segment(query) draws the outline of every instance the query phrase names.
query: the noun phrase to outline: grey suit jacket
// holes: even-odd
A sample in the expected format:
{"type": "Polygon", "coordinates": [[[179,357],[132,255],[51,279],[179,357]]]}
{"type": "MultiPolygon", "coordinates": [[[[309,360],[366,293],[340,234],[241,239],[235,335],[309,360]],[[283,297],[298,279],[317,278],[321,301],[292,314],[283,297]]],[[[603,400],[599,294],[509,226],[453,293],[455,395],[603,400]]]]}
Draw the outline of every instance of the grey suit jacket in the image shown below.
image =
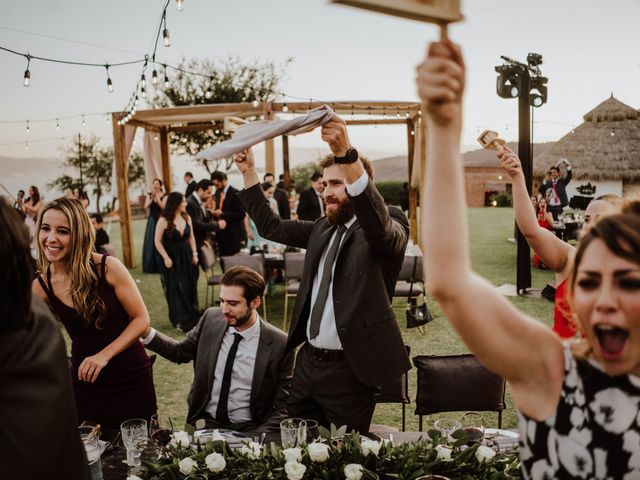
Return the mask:
{"type": "MultiPolygon", "coordinates": [[[[378,386],[394,382],[411,367],[400,330],[391,306],[394,289],[403,262],[410,227],[406,216],[399,209],[385,206],[383,198],[370,180],[368,185],[362,194],[349,198],[357,219],[346,233],[337,256],[333,280],[333,300],[337,331],[349,365],[362,383],[369,386],[378,386]]],[[[271,211],[260,184],[238,193],[239,197],[255,223],[261,236],[273,241],[306,249],[304,268],[294,309],[287,347],[289,352],[306,340],[306,328],[311,307],[310,303],[313,280],[318,269],[321,256],[334,231],[325,216],[315,221],[283,220],[271,211]]]]}
{"type": "MultiPolygon", "coordinates": [[[[159,332],[146,347],[175,363],[184,363],[194,360],[194,380],[188,396],[188,412],[187,421],[193,425],[210,400],[218,354],[227,325],[220,309],[216,307],[207,309],[196,326],[188,333],[185,339],[179,342],[159,332]]],[[[252,384],[250,403],[250,410],[253,421],[260,425],[259,430],[274,430],[279,428],[279,422],[287,416],[286,406],[293,369],[293,355],[285,351],[287,334],[261,320],[261,329],[252,384]]]]}

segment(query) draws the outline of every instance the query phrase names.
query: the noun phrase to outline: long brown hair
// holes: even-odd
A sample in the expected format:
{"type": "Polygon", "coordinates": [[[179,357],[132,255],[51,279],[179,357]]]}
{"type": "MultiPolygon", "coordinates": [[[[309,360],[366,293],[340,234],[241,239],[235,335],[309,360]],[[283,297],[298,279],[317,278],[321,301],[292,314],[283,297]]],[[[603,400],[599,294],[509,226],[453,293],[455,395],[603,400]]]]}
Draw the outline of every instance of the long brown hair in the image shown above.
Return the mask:
{"type": "MultiPolygon", "coordinates": [[[[36,236],[38,240],[45,212],[49,210],[57,210],[63,213],[68,219],[71,238],[71,251],[67,260],[67,268],[71,279],[69,292],[73,305],[78,314],[87,324],[94,323],[96,327],[100,328],[105,312],[105,304],[97,293],[99,278],[92,254],[94,250],[95,234],[88,214],[79,200],[67,198],[59,198],[46,204],[40,212],[36,226],[36,236]]],[[[39,239],[37,243],[39,272],[43,275],[47,274],[50,264],[45,255],[39,239]]]]}
{"type": "MultiPolygon", "coordinates": [[[[171,192],[168,196],[165,206],[161,214],[167,221],[167,226],[166,231],[170,234],[175,228],[174,220],[176,213],[178,209],[182,203],[184,198],[183,194],[179,192],[171,192]]],[[[181,215],[186,221],[189,214],[183,213],[181,215]]]]}

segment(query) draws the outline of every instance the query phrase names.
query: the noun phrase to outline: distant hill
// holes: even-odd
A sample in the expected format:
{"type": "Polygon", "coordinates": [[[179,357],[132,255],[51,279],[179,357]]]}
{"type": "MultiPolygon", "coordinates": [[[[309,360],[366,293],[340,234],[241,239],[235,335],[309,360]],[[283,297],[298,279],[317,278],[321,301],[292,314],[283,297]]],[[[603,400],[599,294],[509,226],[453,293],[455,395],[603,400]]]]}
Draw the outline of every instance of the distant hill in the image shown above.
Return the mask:
{"type": "MultiPolygon", "coordinates": [[[[408,177],[408,170],[407,155],[384,158],[372,161],[375,171],[376,181],[407,181],[408,177]]],[[[496,156],[496,152],[491,150],[477,149],[462,154],[463,162],[465,167],[495,167],[499,166],[499,162],[496,156]]],[[[534,158],[549,149],[555,142],[548,142],[546,143],[538,143],[533,145],[533,154],[534,158]]],[[[517,152],[518,142],[508,142],[507,146],[517,152]]]]}

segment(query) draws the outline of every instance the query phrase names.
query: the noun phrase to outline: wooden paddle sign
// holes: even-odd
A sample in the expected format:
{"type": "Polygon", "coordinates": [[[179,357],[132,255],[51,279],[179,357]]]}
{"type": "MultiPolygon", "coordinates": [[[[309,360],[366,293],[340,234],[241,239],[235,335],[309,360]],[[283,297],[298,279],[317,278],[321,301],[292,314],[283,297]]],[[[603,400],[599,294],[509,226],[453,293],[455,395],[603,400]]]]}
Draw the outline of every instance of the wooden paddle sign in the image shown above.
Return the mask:
{"type": "Polygon", "coordinates": [[[373,11],[429,23],[444,24],[458,21],[463,18],[460,9],[460,0],[331,0],[332,3],[342,4],[373,11]]]}

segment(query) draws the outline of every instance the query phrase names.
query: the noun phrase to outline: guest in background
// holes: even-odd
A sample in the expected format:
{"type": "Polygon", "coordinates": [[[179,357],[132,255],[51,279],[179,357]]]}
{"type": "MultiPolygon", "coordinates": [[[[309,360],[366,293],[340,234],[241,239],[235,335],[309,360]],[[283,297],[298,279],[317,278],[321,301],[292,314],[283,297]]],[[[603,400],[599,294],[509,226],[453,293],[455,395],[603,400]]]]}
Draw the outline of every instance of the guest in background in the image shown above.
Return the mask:
{"type": "Polygon", "coordinates": [[[280,174],[278,184],[277,182],[276,187],[281,189],[286,190],[285,187],[284,178],[284,174],[280,174]]]}
{"type": "MultiPolygon", "coordinates": [[[[252,252],[257,251],[263,251],[266,246],[268,251],[279,250],[283,250],[284,246],[283,245],[261,237],[254,221],[246,214],[245,221],[245,229],[246,227],[248,237],[247,246],[252,252]]],[[[274,213],[278,214],[278,206],[273,194],[275,188],[273,184],[265,181],[262,185],[262,188],[271,208],[274,213]]]]}
{"type": "Polygon", "coordinates": [[[275,185],[275,179],[273,173],[265,173],[263,180],[275,186],[275,188],[273,196],[277,202],[278,210],[276,213],[278,213],[282,219],[291,219],[291,212],[289,202],[289,195],[287,191],[275,185]]]}
{"type": "Polygon", "coordinates": [[[90,200],[88,195],[86,191],[81,191],[80,196],[80,201],[84,209],[87,211],[89,210],[90,200]]]}
{"type": "MultiPolygon", "coordinates": [[[[534,208],[536,213],[538,224],[541,227],[548,230],[553,230],[553,223],[554,223],[552,214],[547,210],[547,205],[546,200],[543,196],[539,201],[536,196],[531,196],[532,200],[536,199],[537,202],[534,208]]],[[[533,262],[537,268],[544,269],[548,268],[536,253],[534,252],[533,262]]]]}
{"type": "Polygon", "coordinates": [[[194,179],[193,174],[189,171],[187,171],[184,175],[184,181],[187,186],[185,193],[185,198],[187,198],[188,199],[195,190],[197,186],[197,182],[194,179]]]}
{"type": "Polygon", "coordinates": [[[182,331],[188,331],[194,326],[200,315],[197,309],[197,272],[198,256],[191,218],[187,213],[187,203],[182,194],[178,192],[173,192],[168,195],[165,207],[156,227],[155,238],[155,246],[159,256],[158,263],[160,267],[162,283],[169,310],[169,319],[175,328],[182,331]]]}
{"type": "Polygon", "coordinates": [[[122,422],[131,418],[150,418],[156,411],[156,400],[150,360],[138,339],[150,324],[148,312],[134,280],[126,268],[117,258],[94,253],[95,234],[88,215],[79,201],[61,198],[46,204],[39,216],[36,229],[38,242],[38,274],[33,283],[33,292],[48,303],[65,327],[71,339],[71,369],[73,386],[79,420],[97,422],[105,428],[118,429],[122,422]]]}
{"type": "Polygon", "coordinates": [[[538,199],[537,195],[531,195],[530,197],[531,203],[533,207],[537,214],[538,204],[538,199]]]}
{"type": "Polygon", "coordinates": [[[24,202],[25,192],[24,190],[19,190],[15,201],[13,205],[13,207],[18,213],[22,219],[24,221],[26,217],[23,206],[24,202]]]}
{"type": "Polygon", "coordinates": [[[568,205],[568,197],[566,191],[566,186],[572,178],[571,164],[568,160],[563,158],[558,161],[555,166],[550,167],[551,181],[547,183],[547,188],[545,193],[548,205],[548,210],[552,213],[554,220],[558,220],[559,216],[563,213],[564,208],[568,205]],[[564,164],[566,168],[566,174],[561,176],[560,168],[560,166],[564,164]]]}
{"type": "Polygon", "coordinates": [[[42,208],[44,203],[40,196],[39,189],[35,186],[30,186],[28,190],[29,196],[23,203],[23,212],[25,215],[25,223],[29,231],[31,239],[34,237],[36,223],[38,214],[42,208]]]}
{"type": "Polygon", "coordinates": [[[109,237],[107,233],[104,229],[104,221],[102,216],[98,213],[92,213],[90,216],[92,225],[94,229],[95,237],[95,251],[99,253],[105,253],[102,250],[102,246],[110,243],[109,237]]]}
{"type": "Polygon", "coordinates": [[[19,215],[5,202],[0,201],[0,227],[3,233],[0,237],[0,290],[3,294],[0,299],[0,401],[2,416],[0,423],[0,459],[2,478],[28,479],[45,478],[89,479],[85,453],[77,431],[78,424],[64,342],[53,316],[45,304],[31,292],[33,273],[28,232],[19,215]]]}
{"type": "Polygon", "coordinates": [[[146,196],[144,207],[148,212],[148,218],[144,236],[142,261],[143,273],[159,273],[159,268],[156,261],[156,252],[154,244],[156,225],[162,211],[165,205],[166,199],[166,195],[163,188],[163,182],[157,178],[152,181],[152,191],[146,196]]]}
{"type": "Polygon", "coordinates": [[[322,196],[324,188],[322,182],[322,173],[316,172],[311,177],[311,186],[307,189],[301,192],[297,208],[297,215],[299,220],[314,221],[325,215],[325,208],[323,196],[322,196]]]}
{"type": "Polygon", "coordinates": [[[238,191],[228,183],[227,175],[224,172],[216,171],[211,174],[211,179],[216,189],[216,209],[213,213],[214,217],[219,220],[224,220],[227,224],[225,229],[219,232],[217,236],[218,249],[221,256],[229,256],[237,254],[240,250],[246,238],[246,233],[244,227],[244,222],[245,212],[243,207],[237,196],[238,191]]]}

